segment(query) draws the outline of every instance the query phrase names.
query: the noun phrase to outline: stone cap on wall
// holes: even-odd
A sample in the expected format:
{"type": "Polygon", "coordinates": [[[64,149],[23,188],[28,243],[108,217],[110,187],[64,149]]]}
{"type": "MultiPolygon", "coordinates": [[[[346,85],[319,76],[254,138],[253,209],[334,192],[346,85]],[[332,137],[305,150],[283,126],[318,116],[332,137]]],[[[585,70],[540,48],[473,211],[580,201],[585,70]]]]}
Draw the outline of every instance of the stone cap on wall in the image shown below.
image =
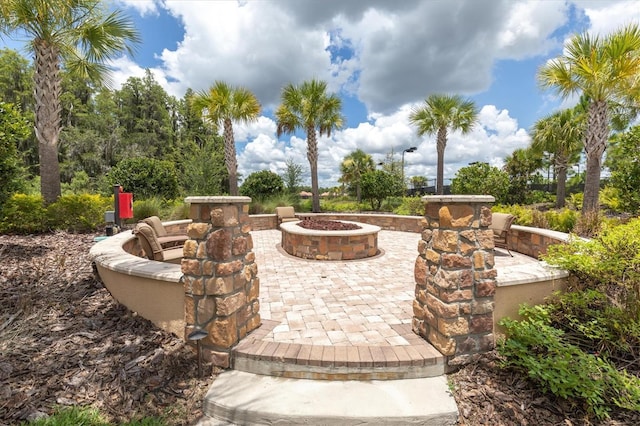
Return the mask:
{"type": "Polygon", "coordinates": [[[422,201],[427,202],[450,203],[495,203],[495,197],[488,195],[428,195],[421,197],[422,201]]]}
{"type": "Polygon", "coordinates": [[[251,203],[251,197],[241,196],[190,196],[185,198],[185,203],[194,204],[217,204],[240,203],[251,203]]]}

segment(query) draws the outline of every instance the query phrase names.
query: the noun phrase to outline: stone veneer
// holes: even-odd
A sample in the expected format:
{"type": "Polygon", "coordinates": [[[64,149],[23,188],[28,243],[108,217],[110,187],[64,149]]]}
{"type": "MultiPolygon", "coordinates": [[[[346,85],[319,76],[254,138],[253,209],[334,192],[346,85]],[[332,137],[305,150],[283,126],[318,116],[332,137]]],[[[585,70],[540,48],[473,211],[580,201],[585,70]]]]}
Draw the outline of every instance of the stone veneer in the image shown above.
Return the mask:
{"type": "Polygon", "coordinates": [[[422,237],[418,245],[419,254],[415,263],[416,298],[413,303],[413,330],[427,340],[449,359],[449,365],[465,362],[469,355],[490,350],[494,347],[493,318],[497,274],[494,268],[494,246],[492,230],[488,228],[491,222],[491,208],[494,198],[490,196],[425,196],[426,207],[422,237]]]}
{"type": "Polygon", "coordinates": [[[185,295],[185,336],[198,329],[206,330],[208,334],[201,342],[204,350],[214,365],[225,368],[230,366],[231,349],[250,332],[258,327],[261,322],[259,312],[259,282],[252,239],[250,234],[251,226],[248,210],[251,199],[247,197],[213,196],[211,197],[187,197],[184,201],[190,204],[190,214],[192,221],[187,230],[188,239],[184,246],[184,254],[181,265],[185,295]]]}
{"type": "MultiPolygon", "coordinates": [[[[305,259],[318,260],[354,260],[372,257],[378,254],[378,234],[380,227],[368,224],[357,223],[361,229],[338,231],[328,231],[308,229],[298,226],[296,222],[287,222],[280,225],[282,235],[281,244],[284,251],[291,255],[305,259]]],[[[355,223],[345,221],[343,223],[355,223]]]]}

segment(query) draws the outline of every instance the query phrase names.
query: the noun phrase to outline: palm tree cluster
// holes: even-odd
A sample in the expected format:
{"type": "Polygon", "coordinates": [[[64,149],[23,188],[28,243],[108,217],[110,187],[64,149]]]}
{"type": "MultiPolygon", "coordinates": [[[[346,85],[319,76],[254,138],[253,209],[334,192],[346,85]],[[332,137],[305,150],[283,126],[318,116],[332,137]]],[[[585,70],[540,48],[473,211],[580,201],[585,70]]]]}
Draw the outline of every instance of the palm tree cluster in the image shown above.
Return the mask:
{"type": "MultiPolygon", "coordinates": [[[[531,151],[551,153],[558,181],[557,207],[564,205],[567,170],[584,147],[587,162],[583,212],[597,210],[602,159],[612,128],[630,123],[640,109],[640,27],[635,23],[604,37],[586,33],[574,36],[565,47],[565,52],[539,68],[538,79],[542,88],[555,90],[562,98],[580,94],[583,103],[575,108],[557,112],[539,120],[532,129],[531,151]]],[[[42,195],[47,203],[54,202],[61,193],[58,145],[62,128],[61,118],[62,68],[75,78],[100,84],[107,78],[106,61],[123,52],[132,53],[140,38],[130,19],[117,10],[109,11],[102,0],[1,0],[0,5],[0,34],[25,36],[34,55],[35,132],[37,138],[42,195]]],[[[281,92],[281,104],[276,108],[277,137],[302,131],[306,134],[313,198],[312,211],[320,212],[318,180],[318,138],[342,127],[344,122],[340,97],[327,92],[327,82],[314,79],[297,84],[287,84],[281,92]]],[[[192,110],[216,133],[222,127],[224,139],[224,159],[229,179],[230,195],[238,195],[237,163],[233,127],[234,122],[248,123],[256,120],[262,108],[255,95],[246,88],[217,81],[208,89],[190,97],[192,110]]],[[[478,111],[474,103],[457,95],[432,94],[410,112],[409,120],[417,129],[418,136],[436,134],[437,168],[436,194],[443,194],[444,154],[450,132],[469,133],[478,121],[478,111]]],[[[362,175],[375,168],[371,157],[359,149],[346,158],[340,166],[344,181],[353,183],[359,202],[361,197],[359,182],[362,175]]],[[[524,164],[525,153],[514,153],[508,160],[524,164]]]]}

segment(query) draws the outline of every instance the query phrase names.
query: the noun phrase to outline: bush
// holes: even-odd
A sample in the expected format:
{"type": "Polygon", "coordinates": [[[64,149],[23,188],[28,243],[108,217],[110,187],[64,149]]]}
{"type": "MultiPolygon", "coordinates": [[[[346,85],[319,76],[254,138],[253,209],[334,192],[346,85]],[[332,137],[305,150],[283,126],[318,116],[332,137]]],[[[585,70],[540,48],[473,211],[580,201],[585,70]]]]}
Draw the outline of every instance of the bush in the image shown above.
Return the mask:
{"type": "Polygon", "coordinates": [[[515,219],[514,223],[518,225],[525,226],[533,226],[534,221],[533,216],[533,209],[528,208],[518,205],[495,205],[491,210],[495,212],[508,213],[514,215],[515,219]]]}
{"type": "Polygon", "coordinates": [[[257,199],[264,199],[283,193],[284,184],[282,179],[279,175],[267,170],[262,170],[262,171],[251,173],[243,183],[240,188],[240,192],[242,195],[257,199]]]}
{"type": "Polygon", "coordinates": [[[47,211],[44,205],[43,198],[39,195],[13,194],[6,202],[0,212],[0,232],[5,233],[25,234],[40,233],[44,232],[48,230],[47,221],[47,211]]]}
{"type": "Polygon", "coordinates": [[[424,216],[425,212],[425,204],[420,197],[402,197],[402,203],[398,207],[394,209],[394,213],[401,215],[420,216],[424,216]]]}
{"type": "Polygon", "coordinates": [[[518,311],[524,320],[516,321],[504,318],[499,323],[507,329],[507,339],[499,344],[498,350],[505,358],[503,365],[523,371],[541,386],[543,390],[562,398],[569,398],[582,402],[587,412],[600,419],[608,417],[609,412],[614,405],[625,409],[640,410],[640,379],[630,375],[624,371],[620,372],[610,363],[601,357],[583,352],[580,348],[566,341],[565,332],[552,326],[549,309],[545,306],[523,307],[518,311]]]}
{"type": "Polygon", "coordinates": [[[548,223],[550,229],[562,232],[568,233],[572,232],[581,214],[571,209],[565,208],[559,211],[555,210],[551,210],[545,213],[546,219],[548,223]]]}
{"type": "Polygon", "coordinates": [[[627,224],[612,227],[604,226],[599,236],[591,240],[573,239],[567,244],[551,246],[543,259],[552,265],[556,265],[575,274],[594,288],[601,289],[611,297],[617,298],[619,303],[623,304],[631,315],[640,315],[640,218],[630,220],[627,224]]]}
{"type": "Polygon", "coordinates": [[[362,198],[369,201],[372,209],[376,211],[380,210],[382,203],[386,198],[398,193],[401,188],[398,187],[398,182],[394,175],[381,170],[366,171],[361,178],[361,186],[362,198]]]}
{"type": "Polygon", "coordinates": [[[119,162],[109,173],[109,180],[112,186],[118,184],[122,186],[125,192],[132,192],[135,198],[146,199],[144,198],[159,197],[167,199],[174,199],[178,194],[178,179],[176,170],[173,162],[146,158],[129,158],[119,162]]]}
{"type": "Polygon", "coordinates": [[[0,206],[2,206],[11,195],[16,191],[20,189],[20,177],[22,170],[18,153],[16,149],[16,144],[20,141],[27,138],[30,132],[30,127],[27,121],[13,105],[8,103],[0,102],[0,206]]]}
{"type": "Polygon", "coordinates": [[[498,203],[505,203],[507,199],[510,183],[510,179],[508,174],[498,168],[482,162],[478,162],[459,169],[452,181],[451,186],[451,190],[452,194],[473,194],[492,195],[498,203]]]}
{"type": "Polygon", "coordinates": [[[133,221],[136,222],[143,220],[145,218],[152,216],[157,216],[161,217],[162,204],[162,200],[157,197],[149,197],[151,198],[136,200],[134,197],[133,210],[133,214],[134,216],[133,221]]]}
{"type": "Polygon", "coordinates": [[[113,200],[99,195],[81,194],[79,195],[67,195],[61,196],[58,200],[47,207],[47,213],[50,228],[64,230],[72,232],[89,232],[97,230],[100,227],[104,226],[104,215],[105,211],[110,210],[113,204],[113,200]]]}

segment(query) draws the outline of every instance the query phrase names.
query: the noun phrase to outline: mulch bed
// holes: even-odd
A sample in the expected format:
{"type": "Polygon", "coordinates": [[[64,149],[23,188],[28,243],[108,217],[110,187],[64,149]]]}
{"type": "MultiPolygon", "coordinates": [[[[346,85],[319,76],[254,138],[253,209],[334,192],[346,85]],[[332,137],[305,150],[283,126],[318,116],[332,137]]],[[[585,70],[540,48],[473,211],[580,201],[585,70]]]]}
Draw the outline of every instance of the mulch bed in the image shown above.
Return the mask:
{"type": "MultiPolygon", "coordinates": [[[[158,329],[148,321],[133,314],[115,301],[94,275],[88,256],[95,235],[60,233],[38,236],[0,236],[0,424],[12,424],[50,414],[56,406],[80,405],[97,407],[113,424],[145,416],[162,416],[169,424],[182,425],[195,424],[202,414],[201,407],[204,396],[216,373],[206,366],[204,380],[198,377],[195,351],[175,336],[158,329]]],[[[459,425],[582,425],[589,424],[581,408],[543,394],[524,377],[499,367],[497,353],[489,353],[448,376],[460,411],[459,425]]],[[[640,425],[640,414],[615,410],[611,420],[600,423],[606,425],[640,425]]]]}
{"type": "Polygon", "coordinates": [[[13,424],[51,414],[55,406],[88,405],[96,407],[112,422],[116,423],[144,416],[164,416],[170,424],[193,424],[202,415],[201,406],[204,395],[212,380],[210,367],[204,379],[198,378],[195,351],[171,334],[160,330],[147,320],[137,316],[115,301],[94,275],[88,256],[95,235],[56,233],[42,236],[0,236],[0,381],[0,424],[13,424]]]}

